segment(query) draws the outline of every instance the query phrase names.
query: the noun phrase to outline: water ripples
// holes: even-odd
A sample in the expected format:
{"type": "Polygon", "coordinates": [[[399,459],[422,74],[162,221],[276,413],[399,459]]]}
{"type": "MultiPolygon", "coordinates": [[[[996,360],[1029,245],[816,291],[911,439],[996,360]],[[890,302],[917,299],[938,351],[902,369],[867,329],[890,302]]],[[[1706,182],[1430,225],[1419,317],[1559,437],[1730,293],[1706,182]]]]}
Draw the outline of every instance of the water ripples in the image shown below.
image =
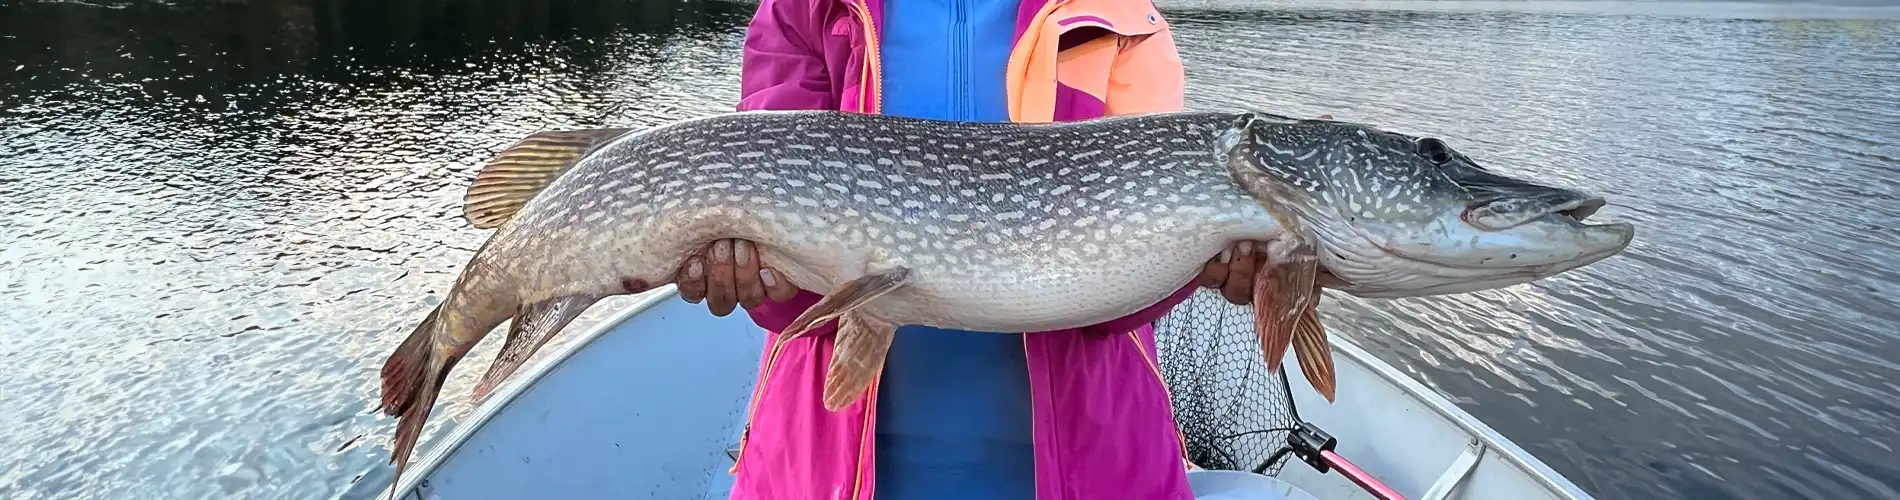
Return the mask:
{"type": "MultiPolygon", "coordinates": [[[[212,8],[128,2],[110,9],[65,3],[0,5],[0,288],[0,394],[10,395],[0,426],[0,496],[65,498],[82,491],[125,498],[366,498],[387,483],[389,419],[371,414],[381,358],[433,303],[486,233],[467,229],[458,205],[474,164],[526,133],[553,128],[644,125],[729,109],[737,96],[737,56],[749,5],[579,1],[535,11],[506,0],[466,2],[449,16],[359,0],[304,2],[256,0],[212,8]]],[[[1438,136],[1494,168],[1606,194],[1614,205],[1599,217],[1632,221],[1643,228],[1627,255],[1535,284],[1458,296],[1379,301],[1333,297],[1323,307],[1331,328],[1437,389],[1602,498],[1900,498],[1900,468],[1891,460],[1900,412],[1900,284],[1900,24],[1884,19],[1789,19],[1762,4],[1717,16],[1682,4],[1597,2],[1273,2],[1263,9],[1224,1],[1163,1],[1189,69],[1191,108],[1244,107],[1297,116],[1325,115],[1438,136]]],[[[424,446],[466,409],[469,374],[452,381],[424,446]]],[[[576,323],[590,323],[619,304],[609,302],[576,323]]]]}

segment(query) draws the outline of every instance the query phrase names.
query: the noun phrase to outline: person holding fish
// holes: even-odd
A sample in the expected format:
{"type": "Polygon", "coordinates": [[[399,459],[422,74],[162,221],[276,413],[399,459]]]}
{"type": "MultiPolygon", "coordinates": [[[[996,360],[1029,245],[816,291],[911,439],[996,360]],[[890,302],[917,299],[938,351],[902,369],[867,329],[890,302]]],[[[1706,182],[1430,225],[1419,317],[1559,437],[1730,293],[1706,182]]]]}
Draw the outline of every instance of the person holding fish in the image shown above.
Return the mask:
{"type": "MultiPolygon", "coordinates": [[[[1217,288],[1231,303],[1250,304],[1255,267],[1265,264],[1254,242],[1243,242],[1207,262],[1198,283],[1139,313],[1100,325],[1064,331],[1008,335],[906,326],[896,336],[881,374],[861,398],[835,413],[820,402],[826,364],[833,351],[833,324],[783,344],[769,340],[734,470],[734,499],[869,499],[970,498],[997,499],[1192,498],[1186,479],[1185,450],[1158,367],[1151,323],[1200,287],[1217,288]]],[[[1185,74],[1166,22],[1148,0],[762,0],[744,39],[740,110],[840,110],[959,121],[1071,121],[1114,115],[1181,110],[1185,74]]],[[[681,296],[723,317],[741,305],[759,326],[777,333],[820,299],[760,263],[753,242],[721,239],[687,261],[677,279],[681,296]]]]}
{"type": "Polygon", "coordinates": [[[1584,224],[1606,202],[1599,196],[1496,174],[1438,140],[1365,126],[1250,112],[1180,112],[1184,74],[1166,26],[1150,5],[1128,0],[1032,0],[1024,4],[957,3],[949,7],[916,0],[763,0],[744,44],[741,112],[678,122],[631,136],[622,127],[533,133],[495,156],[470,183],[463,214],[473,227],[495,229],[441,300],[394,349],[382,365],[380,413],[398,418],[391,457],[397,485],[450,371],[491,331],[512,319],[502,347],[473,391],[479,400],[556,333],[601,298],[641,293],[669,282],[722,317],[742,303],[755,324],[777,333],[767,347],[735,459],[732,497],[744,499],[889,498],[1191,498],[1183,443],[1157,361],[1151,323],[1202,286],[1218,288],[1229,302],[1255,305],[1254,331],[1271,374],[1290,351],[1317,394],[1331,402],[1337,388],[1318,307],[1321,286],[1365,298],[1420,297],[1494,289],[1553,276],[1619,254],[1635,237],[1631,223],[1584,224]]]}

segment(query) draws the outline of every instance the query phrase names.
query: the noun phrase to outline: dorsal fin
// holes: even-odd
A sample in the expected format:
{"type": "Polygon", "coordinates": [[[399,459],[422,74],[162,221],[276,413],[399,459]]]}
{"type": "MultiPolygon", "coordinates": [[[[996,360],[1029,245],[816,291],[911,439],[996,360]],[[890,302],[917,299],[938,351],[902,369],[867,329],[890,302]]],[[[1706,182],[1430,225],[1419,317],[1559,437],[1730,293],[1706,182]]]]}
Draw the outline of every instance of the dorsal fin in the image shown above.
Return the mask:
{"type": "Polygon", "coordinates": [[[496,228],[510,220],[522,206],[561,174],[599,146],[630,131],[626,128],[590,129],[540,132],[530,135],[500,152],[483,167],[471,184],[465,196],[464,216],[476,228],[496,228]]]}

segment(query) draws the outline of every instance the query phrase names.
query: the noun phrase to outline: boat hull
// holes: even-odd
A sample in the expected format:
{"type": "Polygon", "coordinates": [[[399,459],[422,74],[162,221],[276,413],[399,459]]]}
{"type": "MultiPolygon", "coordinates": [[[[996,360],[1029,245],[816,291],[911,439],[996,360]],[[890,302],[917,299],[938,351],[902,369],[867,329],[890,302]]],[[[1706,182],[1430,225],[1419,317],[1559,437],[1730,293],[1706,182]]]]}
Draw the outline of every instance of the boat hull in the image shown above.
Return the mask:
{"type": "MultiPolygon", "coordinates": [[[[671,286],[636,297],[633,304],[586,330],[543,361],[522,371],[433,444],[425,441],[423,458],[395,489],[401,499],[476,498],[727,498],[731,485],[732,452],[741,432],[767,334],[744,314],[713,317],[701,305],[685,303],[671,286]],[[667,383],[682,378],[693,380],[692,384],[667,383]]],[[[1336,334],[1333,339],[1339,399],[1329,405],[1299,376],[1287,378],[1299,418],[1338,438],[1336,452],[1409,500],[1461,499],[1558,500],[1589,499],[1589,495],[1474,417],[1336,334]]],[[[1296,460],[1281,466],[1274,477],[1300,495],[1323,500],[1377,498],[1337,473],[1321,473],[1296,460]]],[[[1298,373],[1297,359],[1289,353],[1283,373],[1298,373]]]]}

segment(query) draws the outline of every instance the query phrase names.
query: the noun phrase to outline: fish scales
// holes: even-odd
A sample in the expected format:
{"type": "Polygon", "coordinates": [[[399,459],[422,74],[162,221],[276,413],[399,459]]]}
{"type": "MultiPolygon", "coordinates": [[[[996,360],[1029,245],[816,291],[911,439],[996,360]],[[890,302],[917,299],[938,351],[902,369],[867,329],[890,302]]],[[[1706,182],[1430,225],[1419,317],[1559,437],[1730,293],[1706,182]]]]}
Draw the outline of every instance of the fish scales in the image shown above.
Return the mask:
{"type": "Polygon", "coordinates": [[[764,263],[782,271],[795,285],[822,293],[866,273],[899,267],[911,269],[910,283],[865,307],[874,315],[904,322],[983,331],[1042,331],[1096,324],[1104,315],[1127,314],[1154,303],[1187,283],[1206,259],[1232,240],[1270,237],[1279,227],[1233,179],[1215,140],[1235,120],[1232,114],[1184,113],[1035,126],[930,121],[823,112],[767,112],[726,115],[688,121],[618,139],[585,158],[521,209],[521,216],[499,230],[485,260],[546,263],[511,267],[494,286],[516,289],[523,304],[566,295],[612,293],[621,276],[647,283],[668,283],[680,261],[715,238],[740,238],[758,243],[764,263]]]}

